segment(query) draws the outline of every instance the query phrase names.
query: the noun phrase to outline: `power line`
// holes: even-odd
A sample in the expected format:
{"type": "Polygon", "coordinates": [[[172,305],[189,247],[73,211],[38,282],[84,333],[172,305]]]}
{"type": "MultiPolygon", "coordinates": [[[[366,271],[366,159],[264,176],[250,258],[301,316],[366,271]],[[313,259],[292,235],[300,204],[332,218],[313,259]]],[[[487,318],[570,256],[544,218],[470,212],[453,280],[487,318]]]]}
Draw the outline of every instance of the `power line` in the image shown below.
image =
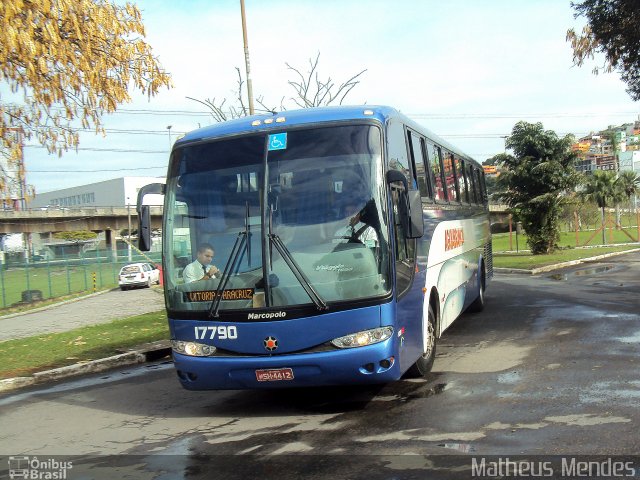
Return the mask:
{"type": "Polygon", "coordinates": [[[76,169],[72,170],[28,170],[29,173],[85,173],[108,172],[133,171],[140,170],[145,170],[158,169],[160,168],[165,169],[168,167],[165,165],[161,166],[143,167],[130,168],[110,169],[81,170],[76,169]]]}
{"type": "MultiPolygon", "coordinates": [[[[133,153],[156,154],[163,154],[168,155],[167,150],[149,150],[127,149],[106,148],[90,147],[77,147],[77,150],[82,151],[96,151],[101,152],[124,153],[133,153]]],[[[47,147],[40,145],[25,145],[24,148],[35,148],[44,149],[47,147]]],[[[76,151],[76,148],[71,149],[76,151]]]]}

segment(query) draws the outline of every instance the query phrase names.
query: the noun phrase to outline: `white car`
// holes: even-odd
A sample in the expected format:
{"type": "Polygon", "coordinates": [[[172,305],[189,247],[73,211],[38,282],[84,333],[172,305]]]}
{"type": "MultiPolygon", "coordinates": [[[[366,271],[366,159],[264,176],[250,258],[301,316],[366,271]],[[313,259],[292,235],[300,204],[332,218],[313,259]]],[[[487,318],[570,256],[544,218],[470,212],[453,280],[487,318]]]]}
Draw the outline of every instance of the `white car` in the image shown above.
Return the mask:
{"type": "Polygon", "coordinates": [[[151,287],[151,285],[160,283],[160,271],[154,265],[147,263],[132,263],[122,267],[119,274],[119,284],[121,291],[132,287],[141,286],[146,286],[151,287]]]}

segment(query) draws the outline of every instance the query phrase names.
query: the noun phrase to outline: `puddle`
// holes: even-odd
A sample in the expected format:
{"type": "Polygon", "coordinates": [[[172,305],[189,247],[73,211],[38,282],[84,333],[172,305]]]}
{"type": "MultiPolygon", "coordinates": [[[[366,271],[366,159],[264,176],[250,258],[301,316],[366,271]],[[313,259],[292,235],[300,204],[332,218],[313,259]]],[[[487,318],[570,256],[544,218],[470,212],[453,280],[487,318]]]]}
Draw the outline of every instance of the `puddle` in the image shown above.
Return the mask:
{"type": "Polygon", "coordinates": [[[397,397],[402,401],[408,401],[421,398],[428,398],[441,393],[444,392],[447,387],[447,383],[441,383],[436,385],[429,388],[417,390],[408,394],[401,394],[397,397]]]}
{"type": "Polygon", "coordinates": [[[570,273],[558,273],[550,275],[547,278],[558,281],[567,281],[571,275],[580,276],[593,275],[609,271],[617,267],[609,265],[610,266],[604,266],[596,267],[585,269],[578,270],[574,272],[570,273]]]}
{"type": "Polygon", "coordinates": [[[470,453],[476,451],[475,447],[471,444],[465,443],[444,443],[436,445],[437,446],[465,453],[470,453]]]}
{"type": "Polygon", "coordinates": [[[564,281],[568,280],[568,275],[566,274],[552,274],[554,275],[549,275],[548,278],[558,281],[564,281]]]}
{"type": "Polygon", "coordinates": [[[616,267],[613,266],[603,266],[599,267],[596,267],[587,269],[579,270],[574,272],[574,275],[578,276],[587,275],[591,275],[606,272],[616,267]]]}

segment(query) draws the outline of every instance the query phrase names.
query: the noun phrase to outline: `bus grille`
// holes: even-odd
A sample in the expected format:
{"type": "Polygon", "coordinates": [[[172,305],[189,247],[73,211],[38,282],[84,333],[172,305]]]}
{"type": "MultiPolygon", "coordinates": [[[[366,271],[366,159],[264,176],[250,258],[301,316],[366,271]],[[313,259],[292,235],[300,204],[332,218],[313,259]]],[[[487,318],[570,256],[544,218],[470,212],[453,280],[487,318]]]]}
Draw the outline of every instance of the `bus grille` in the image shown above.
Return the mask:
{"type": "Polygon", "coordinates": [[[491,238],[485,245],[484,250],[484,254],[485,264],[487,279],[493,278],[493,262],[492,243],[491,238]]]}

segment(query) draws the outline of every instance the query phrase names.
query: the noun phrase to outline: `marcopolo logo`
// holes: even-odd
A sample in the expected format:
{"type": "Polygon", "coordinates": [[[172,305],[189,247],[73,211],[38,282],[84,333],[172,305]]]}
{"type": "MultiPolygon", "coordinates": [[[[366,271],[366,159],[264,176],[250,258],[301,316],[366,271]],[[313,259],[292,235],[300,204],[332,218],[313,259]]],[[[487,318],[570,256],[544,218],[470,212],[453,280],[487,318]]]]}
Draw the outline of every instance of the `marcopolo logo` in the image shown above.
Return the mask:
{"type": "Polygon", "coordinates": [[[8,460],[9,468],[9,479],[60,480],[64,480],[68,478],[67,473],[73,466],[71,461],[60,461],[52,458],[48,458],[43,460],[37,457],[19,456],[10,456],[8,460]]]}
{"type": "Polygon", "coordinates": [[[248,313],[248,320],[272,319],[277,318],[282,318],[286,317],[287,313],[283,311],[282,311],[277,312],[254,313],[248,313]]]}

